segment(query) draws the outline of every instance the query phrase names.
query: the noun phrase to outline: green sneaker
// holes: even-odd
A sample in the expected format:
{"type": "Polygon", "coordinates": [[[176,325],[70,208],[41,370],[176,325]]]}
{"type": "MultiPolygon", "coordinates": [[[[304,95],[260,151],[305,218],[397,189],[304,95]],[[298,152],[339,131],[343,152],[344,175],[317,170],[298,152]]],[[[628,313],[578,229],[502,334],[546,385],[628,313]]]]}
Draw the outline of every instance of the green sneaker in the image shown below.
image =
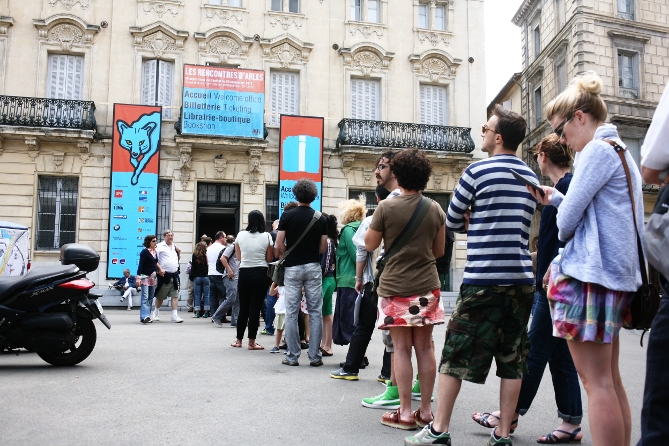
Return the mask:
{"type": "MultiPolygon", "coordinates": [[[[412,389],[412,394],[411,399],[415,401],[421,401],[421,394],[420,383],[417,375],[416,374],[416,378],[413,384],[412,389]]],[[[432,396],[430,401],[434,401],[434,397],[432,396]]]]}
{"type": "Polygon", "coordinates": [[[495,434],[495,428],[492,428],[490,437],[487,444],[489,446],[512,446],[511,438],[507,437],[497,437],[495,434]]]}
{"type": "Polygon", "coordinates": [[[400,408],[400,402],[398,388],[392,385],[391,381],[387,381],[386,392],[375,397],[367,398],[362,399],[362,406],[370,408],[385,409],[394,410],[400,408]]]}
{"type": "Polygon", "coordinates": [[[432,433],[431,429],[432,423],[428,423],[417,435],[405,437],[404,443],[406,446],[425,445],[438,444],[451,446],[451,440],[450,433],[444,432],[436,436],[432,433]]]}

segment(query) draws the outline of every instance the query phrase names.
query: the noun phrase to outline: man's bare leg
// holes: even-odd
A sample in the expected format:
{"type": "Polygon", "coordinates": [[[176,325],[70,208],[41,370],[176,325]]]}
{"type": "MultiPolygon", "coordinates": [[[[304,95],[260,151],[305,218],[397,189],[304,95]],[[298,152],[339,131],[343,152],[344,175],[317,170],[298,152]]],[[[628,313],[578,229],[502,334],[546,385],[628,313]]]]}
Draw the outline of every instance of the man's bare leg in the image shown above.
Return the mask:
{"type": "Polygon", "coordinates": [[[455,402],[461,388],[462,380],[459,379],[446,374],[439,373],[438,397],[437,404],[437,408],[432,426],[436,432],[448,432],[450,426],[450,422],[455,402]]]}

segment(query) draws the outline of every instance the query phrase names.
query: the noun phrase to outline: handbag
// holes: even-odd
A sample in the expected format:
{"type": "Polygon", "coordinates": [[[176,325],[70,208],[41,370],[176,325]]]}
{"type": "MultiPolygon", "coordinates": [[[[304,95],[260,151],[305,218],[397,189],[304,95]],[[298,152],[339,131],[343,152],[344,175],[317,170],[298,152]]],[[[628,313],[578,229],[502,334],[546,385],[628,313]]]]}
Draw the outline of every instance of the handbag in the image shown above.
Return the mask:
{"type": "Polygon", "coordinates": [[[615,149],[621,160],[627,179],[629,194],[631,202],[636,235],[637,240],[638,256],[642,280],[642,285],[635,294],[630,304],[631,320],[631,325],[624,328],[644,330],[640,341],[641,345],[646,331],[650,329],[653,319],[658,312],[660,301],[659,293],[654,285],[648,282],[648,278],[642,243],[639,233],[636,216],[636,210],[630,171],[624,155],[625,149],[613,141],[605,140],[608,143],[615,149]]]}
{"type": "Polygon", "coordinates": [[[665,279],[669,278],[669,186],[664,186],[660,191],[654,208],[646,226],[643,238],[645,243],[646,253],[649,262],[665,279]]]}
{"type": "Polygon", "coordinates": [[[285,268],[283,264],[286,258],[299,243],[308,232],[314,224],[315,222],[319,220],[322,214],[318,211],[315,211],[311,220],[294,245],[293,245],[283,254],[279,260],[268,264],[268,277],[279,286],[284,286],[284,280],[285,268]]]}

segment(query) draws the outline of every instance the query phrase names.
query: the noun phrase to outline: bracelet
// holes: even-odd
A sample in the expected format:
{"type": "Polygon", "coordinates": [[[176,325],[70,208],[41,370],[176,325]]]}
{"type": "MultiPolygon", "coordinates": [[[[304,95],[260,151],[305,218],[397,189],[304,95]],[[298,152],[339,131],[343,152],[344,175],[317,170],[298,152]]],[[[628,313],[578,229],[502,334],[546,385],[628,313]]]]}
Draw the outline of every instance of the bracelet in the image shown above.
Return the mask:
{"type": "Polygon", "coordinates": [[[361,277],[355,277],[355,280],[357,281],[361,281],[364,279],[361,277]]]}

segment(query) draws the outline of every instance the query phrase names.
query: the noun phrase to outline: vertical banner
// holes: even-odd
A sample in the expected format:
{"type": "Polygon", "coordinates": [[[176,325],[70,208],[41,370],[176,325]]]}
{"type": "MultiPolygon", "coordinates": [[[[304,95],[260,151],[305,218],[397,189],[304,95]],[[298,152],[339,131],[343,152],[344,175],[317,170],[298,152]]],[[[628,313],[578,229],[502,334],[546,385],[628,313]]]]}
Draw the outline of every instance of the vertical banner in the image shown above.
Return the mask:
{"type": "Polygon", "coordinates": [[[19,276],[27,273],[27,266],[29,258],[29,234],[28,227],[10,222],[0,221],[0,276],[19,276]]]}
{"type": "Polygon", "coordinates": [[[160,156],[161,107],[120,104],[114,104],[111,181],[107,271],[107,278],[122,278],[124,268],[129,268],[132,274],[136,273],[139,260],[139,254],[144,247],[143,240],[146,235],[155,234],[157,221],[159,160],[160,156]]]}
{"type": "Polygon", "coordinates": [[[300,179],[308,178],[314,181],[318,189],[318,196],[311,206],[314,210],[322,211],[322,180],[323,176],[322,163],[324,127],[324,117],[308,117],[289,115],[280,115],[280,145],[279,168],[279,216],[283,215],[283,206],[291,200],[296,200],[292,192],[293,185],[300,179]]]}
{"type": "Polygon", "coordinates": [[[184,65],[184,78],[182,118],[181,117],[182,134],[191,134],[255,138],[263,139],[265,72],[260,70],[237,69],[192,65],[184,65]]]}

